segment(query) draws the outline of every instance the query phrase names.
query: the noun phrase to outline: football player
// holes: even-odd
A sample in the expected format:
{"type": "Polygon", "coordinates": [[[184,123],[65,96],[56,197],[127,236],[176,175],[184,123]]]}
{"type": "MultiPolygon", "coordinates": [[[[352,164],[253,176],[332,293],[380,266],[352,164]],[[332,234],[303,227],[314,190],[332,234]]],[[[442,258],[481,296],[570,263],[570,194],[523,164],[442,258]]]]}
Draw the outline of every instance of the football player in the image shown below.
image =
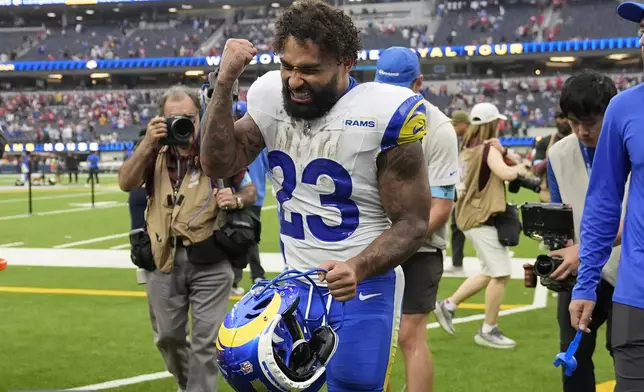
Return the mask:
{"type": "MultiPolygon", "coordinates": [[[[404,279],[399,265],[418,251],[427,234],[431,199],[427,170],[420,141],[425,134],[426,110],[423,98],[407,88],[377,83],[358,84],[349,74],[361,48],[360,34],[348,15],[320,0],[301,0],[286,9],[276,22],[273,51],[280,56],[281,70],[269,72],[254,82],[247,94],[248,114],[234,123],[230,110],[234,83],[257,53],[252,43],[241,38],[227,41],[204,121],[201,161],[204,170],[211,178],[224,178],[252,162],[262,149],[267,148],[272,180],[279,206],[281,248],[287,267],[303,271],[318,267],[328,270],[316,281],[328,295],[329,324],[338,328],[339,345],[327,368],[326,378],[329,392],[385,391],[391,371],[401,313],[404,279]]],[[[301,282],[299,308],[313,331],[322,321],[322,303],[311,300],[314,286],[301,282]]]]}

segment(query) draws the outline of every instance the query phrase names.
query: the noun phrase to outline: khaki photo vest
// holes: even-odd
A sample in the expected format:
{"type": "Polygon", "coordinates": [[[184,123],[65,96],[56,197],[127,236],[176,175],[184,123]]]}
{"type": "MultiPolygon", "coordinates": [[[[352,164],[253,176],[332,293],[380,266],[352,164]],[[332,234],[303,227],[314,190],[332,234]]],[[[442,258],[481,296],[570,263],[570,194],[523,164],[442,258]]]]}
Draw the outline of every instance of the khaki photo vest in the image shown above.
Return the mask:
{"type": "Polygon", "coordinates": [[[459,155],[459,159],[461,164],[461,179],[464,190],[463,194],[459,194],[456,206],[456,223],[460,230],[465,231],[483,224],[493,215],[505,211],[506,207],[505,192],[505,186],[504,181],[490,171],[490,176],[484,188],[480,192],[478,188],[480,172],[485,148],[493,148],[483,144],[476,147],[462,150],[459,155]]]}
{"type": "Polygon", "coordinates": [[[172,271],[177,242],[185,246],[194,244],[205,240],[212,236],[217,227],[221,226],[225,214],[218,214],[218,208],[213,195],[214,187],[209,177],[204,174],[199,168],[193,167],[189,168],[176,192],[170,180],[167,165],[167,159],[171,159],[168,148],[164,147],[159,153],[156,160],[153,183],[153,195],[149,198],[146,213],[147,232],[150,238],[156,268],[162,272],[168,273],[172,271]]]}

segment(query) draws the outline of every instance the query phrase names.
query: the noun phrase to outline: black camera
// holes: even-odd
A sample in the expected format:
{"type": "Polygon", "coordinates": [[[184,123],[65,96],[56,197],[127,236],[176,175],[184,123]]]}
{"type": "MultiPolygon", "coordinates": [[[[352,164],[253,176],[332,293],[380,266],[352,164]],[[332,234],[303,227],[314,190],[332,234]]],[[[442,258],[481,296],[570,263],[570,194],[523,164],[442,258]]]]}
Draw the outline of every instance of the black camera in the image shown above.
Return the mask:
{"type": "MultiPolygon", "coordinates": [[[[550,250],[556,250],[564,248],[570,239],[574,239],[574,225],[572,209],[569,205],[554,203],[525,203],[521,207],[524,234],[528,237],[543,242],[550,250]]],[[[576,282],[576,278],[573,274],[563,281],[555,280],[549,277],[563,261],[561,258],[544,255],[539,255],[533,266],[525,269],[525,287],[535,287],[537,276],[541,281],[542,285],[553,291],[562,292],[571,290],[576,282]]]]}
{"type": "Polygon", "coordinates": [[[541,181],[539,178],[531,176],[519,176],[515,180],[511,181],[508,185],[508,191],[512,193],[518,193],[521,188],[525,188],[530,190],[536,193],[540,193],[541,189],[540,185],[541,181]]]}
{"type": "Polygon", "coordinates": [[[194,135],[195,128],[193,121],[190,117],[181,115],[172,116],[166,117],[167,137],[160,140],[160,144],[170,146],[174,145],[177,146],[186,146],[191,144],[191,139],[194,135]]]}

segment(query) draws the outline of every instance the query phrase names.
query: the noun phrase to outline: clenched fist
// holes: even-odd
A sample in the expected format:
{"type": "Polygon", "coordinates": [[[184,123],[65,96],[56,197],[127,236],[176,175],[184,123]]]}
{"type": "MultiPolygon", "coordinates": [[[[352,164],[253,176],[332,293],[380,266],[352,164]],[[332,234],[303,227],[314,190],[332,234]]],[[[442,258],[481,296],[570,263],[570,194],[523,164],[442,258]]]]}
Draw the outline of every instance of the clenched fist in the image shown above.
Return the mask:
{"type": "Polygon", "coordinates": [[[355,271],[350,265],[345,262],[330,260],[323,263],[318,267],[328,271],[327,273],[319,273],[320,279],[322,281],[326,281],[331,295],[339,302],[345,302],[355,297],[358,283],[355,271]]]}
{"type": "Polygon", "coordinates": [[[235,81],[243,72],[246,67],[252,60],[257,53],[257,51],[250,41],[243,39],[228,39],[225,45],[219,69],[220,70],[218,78],[224,81],[231,83],[235,81]]]}

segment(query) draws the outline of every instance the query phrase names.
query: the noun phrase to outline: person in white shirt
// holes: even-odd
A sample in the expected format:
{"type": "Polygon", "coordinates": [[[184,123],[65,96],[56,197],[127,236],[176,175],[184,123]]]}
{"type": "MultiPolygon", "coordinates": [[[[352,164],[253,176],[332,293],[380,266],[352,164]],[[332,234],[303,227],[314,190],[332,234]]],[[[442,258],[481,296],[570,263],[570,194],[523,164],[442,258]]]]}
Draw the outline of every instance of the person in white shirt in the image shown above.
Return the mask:
{"type": "MultiPolygon", "coordinates": [[[[458,144],[456,132],[451,119],[430,103],[425,101],[427,123],[426,128],[427,134],[422,143],[432,192],[428,233],[425,243],[416,254],[402,264],[405,280],[401,325],[399,339],[405,364],[407,388],[409,392],[424,392],[431,391],[433,387],[433,364],[426,337],[426,325],[429,314],[434,310],[439,282],[443,272],[443,251],[447,248],[448,236],[447,224],[453,207],[456,186],[459,180],[458,144]]],[[[382,53],[377,63],[375,81],[409,88],[417,94],[422,87],[423,80],[417,55],[408,48],[400,47],[392,47],[382,53]]]]}

